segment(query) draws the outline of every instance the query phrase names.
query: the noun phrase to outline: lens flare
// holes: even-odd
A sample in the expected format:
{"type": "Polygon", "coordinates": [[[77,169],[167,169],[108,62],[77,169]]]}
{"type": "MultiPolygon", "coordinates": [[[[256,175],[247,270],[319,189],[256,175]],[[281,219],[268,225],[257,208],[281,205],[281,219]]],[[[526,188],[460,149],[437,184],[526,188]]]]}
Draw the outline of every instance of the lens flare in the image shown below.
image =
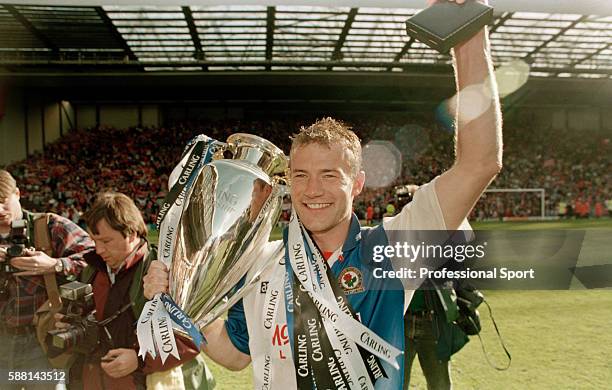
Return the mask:
{"type": "Polygon", "coordinates": [[[527,81],[529,77],[530,68],[527,63],[519,59],[517,59],[502,65],[495,70],[495,75],[498,87],[499,94],[501,98],[505,97],[513,93],[523,86],[527,81]]]}
{"type": "Polygon", "coordinates": [[[386,187],[392,184],[398,177],[401,173],[402,163],[402,159],[401,154],[395,145],[388,141],[380,141],[377,140],[368,142],[363,148],[362,156],[363,160],[363,168],[366,174],[366,179],[365,186],[368,188],[375,188],[386,187]]]}

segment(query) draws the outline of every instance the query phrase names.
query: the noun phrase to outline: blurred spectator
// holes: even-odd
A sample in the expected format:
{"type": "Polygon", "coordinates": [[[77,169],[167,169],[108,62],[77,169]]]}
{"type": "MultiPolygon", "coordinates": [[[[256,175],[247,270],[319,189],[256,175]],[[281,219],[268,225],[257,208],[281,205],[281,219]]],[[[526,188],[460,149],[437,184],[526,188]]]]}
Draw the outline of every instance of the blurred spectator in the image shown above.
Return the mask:
{"type": "MultiPolygon", "coordinates": [[[[143,212],[147,224],[152,227],[161,201],[165,195],[168,175],[178,159],[186,142],[201,132],[224,142],[231,133],[246,132],[259,135],[269,140],[287,152],[291,135],[314,118],[305,117],[296,119],[240,120],[203,120],[198,123],[180,123],[170,127],[117,129],[105,128],[72,131],[40,152],[7,167],[21,184],[23,205],[35,211],[50,210],[82,224],[81,212],[87,208],[95,193],[107,190],[123,192],[132,198],[143,212]]],[[[612,213],[612,201],[610,161],[612,145],[599,134],[545,129],[532,129],[528,124],[504,124],[504,168],[490,188],[545,188],[545,215],[573,217],[604,216],[612,213]]],[[[453,161],[452,135],[437,124],[422,118],[407,120],[373,117],[369,119],[345,118],[365,144],[372,140],[386,140],[394,143],[402,155],[402,170],[396,179],[385,188],[365,188],[354,204],[356,214],[362,219],[377,221],[390,212],[386,205],[398,203],[392,187],[396,185],[425,183],[449,168],[453,161]]],[[[535,192],[501,193],[487,192],[480,198],[470,218],[479,220],[537,216],[541,214],[540,194],[535,192]]],[[[283,209],[282,220],[287,221],[291,210],[283,209]]]]}
{"type": "Polygon", "coordinates": [[[370,203],[367,208],[366,211],[366,225],[371,225],[373,221],[374,215],[374,208],[372,204],[373,203],[370,203]]]}

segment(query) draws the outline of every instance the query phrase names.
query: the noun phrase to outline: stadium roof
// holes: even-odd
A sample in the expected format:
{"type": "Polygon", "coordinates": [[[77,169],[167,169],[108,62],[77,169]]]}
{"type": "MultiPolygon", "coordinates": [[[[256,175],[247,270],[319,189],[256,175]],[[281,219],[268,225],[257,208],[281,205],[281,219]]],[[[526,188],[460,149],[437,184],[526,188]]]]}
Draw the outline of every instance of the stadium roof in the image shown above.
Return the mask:
{"type": "MultiPolygon", "coordinates": [[[[91,69],[104,69],[140,72],[171,71],[305,71],[448,72],[451,57],[437,53],[419,42],[408,39],[404,30],[404,21],[419,9],[357,7],[337,7],[281,5],[273,6],[258,5],[138,6],[76,6],[1,4],[0,9],[0,65],[9,71],[40,70],[80,71],[91,69]]],[[[530,76],[558,77],[612,78],[612,16],[505,11],[497,14],[491,29],[492,52],[496,65],[520,60],[530,65],[530,76]]]]}

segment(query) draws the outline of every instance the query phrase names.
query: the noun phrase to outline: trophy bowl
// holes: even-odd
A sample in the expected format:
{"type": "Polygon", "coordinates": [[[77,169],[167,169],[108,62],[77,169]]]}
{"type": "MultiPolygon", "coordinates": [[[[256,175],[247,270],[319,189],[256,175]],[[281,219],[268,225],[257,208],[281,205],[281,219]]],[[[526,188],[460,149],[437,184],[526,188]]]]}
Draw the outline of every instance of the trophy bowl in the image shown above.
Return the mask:
{"type": "Polygon", "coordinates": [[[185,199],[186,204],[180,219],[170,270],[170,283],[169,294],[183,311],[202,328],[216,318],[208,315],[237,291],[235,287],[254,265],[265,267],[256,254],[266,242],[280,215],[283,197],[287,193],[279,175],[284,174],[288,167],[288,159],[280,149],[270,142],[255,135],[239,133],[231,135],[223,149],[231,152],[232,158],[218,158],[205,165],[199,173],[185,199]]]}

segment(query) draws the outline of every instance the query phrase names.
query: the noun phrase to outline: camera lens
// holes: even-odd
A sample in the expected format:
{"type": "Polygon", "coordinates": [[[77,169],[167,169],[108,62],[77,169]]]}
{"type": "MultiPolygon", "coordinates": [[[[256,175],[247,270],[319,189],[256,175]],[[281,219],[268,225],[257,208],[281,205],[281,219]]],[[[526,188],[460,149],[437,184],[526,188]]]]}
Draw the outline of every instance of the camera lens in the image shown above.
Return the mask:
{"type": "Polygon", "coordinates": [[[25,246],[21,244],[17,244],[11,246],[7,248],[7,256],[9,259],[22,256],[25,249],[25,246]]]}
{"type": "Polygon", "coordinates": [[[85,327],[78,325],[61,332],[59,332],[53,335],[51,341],[52,346],[58,349],[67,350],[78,344],[85,336],[85,327]]]}

